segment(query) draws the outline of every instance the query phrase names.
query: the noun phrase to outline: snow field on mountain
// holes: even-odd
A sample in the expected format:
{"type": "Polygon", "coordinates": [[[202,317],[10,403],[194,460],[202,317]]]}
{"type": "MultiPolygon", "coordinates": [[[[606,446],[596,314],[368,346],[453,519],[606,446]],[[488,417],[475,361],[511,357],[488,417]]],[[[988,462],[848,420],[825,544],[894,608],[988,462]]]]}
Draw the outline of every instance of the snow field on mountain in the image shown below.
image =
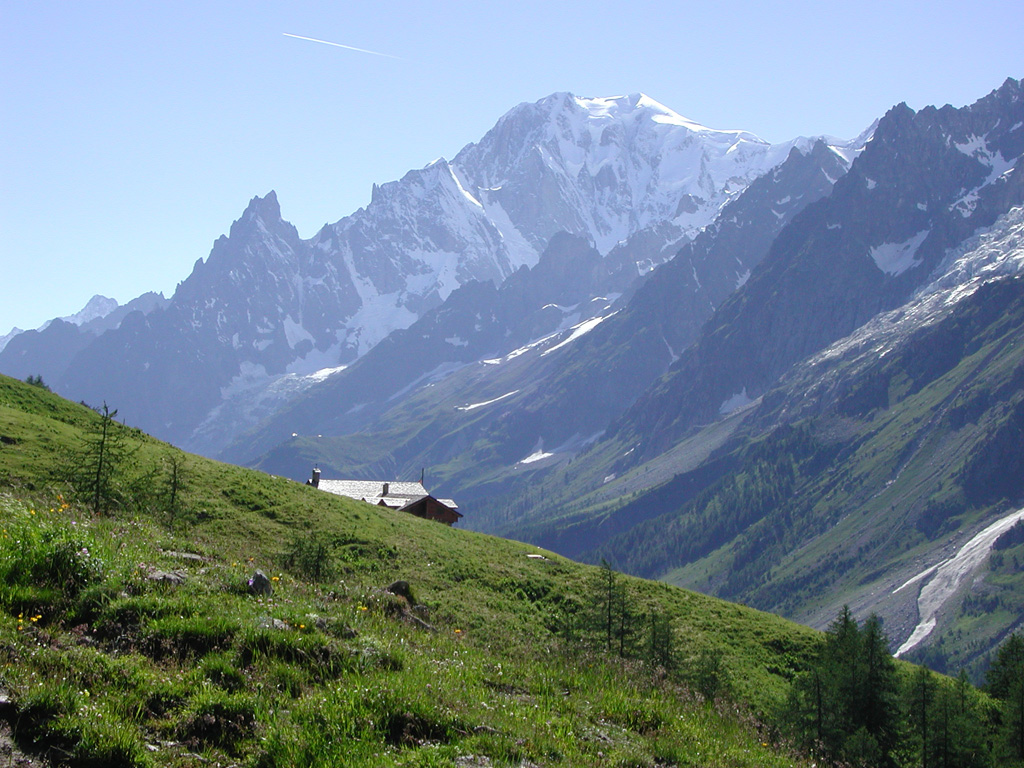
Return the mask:
{"type": "Polygon", "coordinates": [[[894,590],[894,594],[915,583],[922,582],[917,601],[919,622],[910,636],[895,653],[896,657],[907,653],[925,640],[937,624],[937,614],[948,601],[955,595],[962,584],[987,558],[993,545],[1000,535],[1011,528],[1019,521],[1024,520],[1024,509],[1020,509],[999,519],[982,530],[961,547],[954,556],[925,570],[894,590]]]}

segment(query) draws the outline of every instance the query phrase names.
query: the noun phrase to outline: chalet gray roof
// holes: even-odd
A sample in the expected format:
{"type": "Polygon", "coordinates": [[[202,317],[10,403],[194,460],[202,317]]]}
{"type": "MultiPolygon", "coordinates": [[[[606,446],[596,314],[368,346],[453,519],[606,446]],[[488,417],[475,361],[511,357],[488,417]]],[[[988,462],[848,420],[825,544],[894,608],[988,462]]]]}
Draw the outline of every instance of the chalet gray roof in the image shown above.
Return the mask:
{"type": "Polygon", "coordinates": [[[378,504],[382,503],[385,505],[393,508],[402,509],[409,505],[427,496],[423,496],[412,498],[388,496],[386,497],[381,497],[377,500],[369,499],[366,500],[378,504]]]}
{"type": "Polygon", "coordinates": [[[321,479],[318,486],[321,490],[359,500],[364,500],[376,504],[383,498],[389,500],[385,502],[390,506],[394,506],[390,501],[400,502],[397,506],[403,506],[411,501],[430,495],[420,482],[384,481],[327,480],[321,479]]]}
{"type": "MultiPolygon", "coordinates": [[[[386,481],[328,480],[320,479],[317,487],[321,490],[379,506],[383,505],[393,509],[403,510],[426,498],[432,498],[421,482],[386,481]]],[[[458,511],[458,506],[452,499],[436,499],[439,503],[455,513],[457,517],[463,516],[458,511]]]]}

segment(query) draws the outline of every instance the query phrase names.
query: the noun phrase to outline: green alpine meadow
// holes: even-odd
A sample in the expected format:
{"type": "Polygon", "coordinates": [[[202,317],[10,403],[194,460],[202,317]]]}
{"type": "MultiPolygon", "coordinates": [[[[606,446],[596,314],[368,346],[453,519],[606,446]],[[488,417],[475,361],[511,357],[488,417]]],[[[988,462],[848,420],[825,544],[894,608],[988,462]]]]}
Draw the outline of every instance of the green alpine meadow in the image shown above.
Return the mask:
{"type": "Polygon", "coordinates": [[[616,766],[1019,765],[1023,643],[1015,636],[994,664],[988,691],[893,660],[877,617],[859,624],[845,609],[824,634],[762,612],[674,587],[619,574],[607,565],[585,566],[536,548],[339,497],[293,481],[185,454],[117,421],[116,409],[73,404],[50,393],[41,380],[26,384],[0,377],[0,712],[4,753],[26,765],[109,766],[616,766]]]}

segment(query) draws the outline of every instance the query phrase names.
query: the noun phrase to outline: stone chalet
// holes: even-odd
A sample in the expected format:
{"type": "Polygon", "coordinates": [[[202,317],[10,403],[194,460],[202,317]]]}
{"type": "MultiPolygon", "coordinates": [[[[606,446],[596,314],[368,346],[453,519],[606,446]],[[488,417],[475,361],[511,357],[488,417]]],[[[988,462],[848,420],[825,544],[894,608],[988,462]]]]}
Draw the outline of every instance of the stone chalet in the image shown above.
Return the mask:
{"type": "Polygon", "coordinates": [[[408,512],[417,516],[451,525],[458,521],[463,515],[458,510],[458,506],[452,499],[437,499],[429,493],[421,482],[337,480],[320,479],[319,470],[314,470],[311,480],[306,483],[324,491],[381,506],[408,512]]]}

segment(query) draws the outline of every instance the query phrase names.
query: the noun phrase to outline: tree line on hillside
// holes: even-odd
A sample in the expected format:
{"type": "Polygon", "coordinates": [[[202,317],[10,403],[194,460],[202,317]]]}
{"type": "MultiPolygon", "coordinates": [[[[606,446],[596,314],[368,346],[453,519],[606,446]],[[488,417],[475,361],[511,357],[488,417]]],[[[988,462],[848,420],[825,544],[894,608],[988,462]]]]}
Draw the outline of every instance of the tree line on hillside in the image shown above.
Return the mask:
{"type": "MultiPolygon", "coordinates": [[[[818,758],[820,764],[866,768],[1005,768],[1024,765],[1024,634],[1012,634],[996,652],[982,691],[973,686],[963,670],[956,679],[940,676],[926,668],[900,664],[892,657],[880,617],[873,615],[860,624],[845,606],[830,626],[815,656],[793,677],[789,698],[773,719],[776,727],[788,734],[798,748],[818,758]]],[[[688,655],[667,614],[639,605],[628,581],[603,560],[588,590],[589,601],[578,610],[562,616],[557,629],[567,646],[639,661],[678,679],[707,700],[730,695],[728,661],[722,654],[705,650],[695,656],[688,655]]]]}
{"type": "Polygon", "coordinates": [[[875,614],[859,625],[845,606],[830,626],[820,652],[808,669],[793,681],[786,718],[797,743],[832,764],[887,768],[918,766],[925,768],[984,768],[1024,764],[1024,635],[1013,634],[1000,648],[988,672],[984,693],[972,686],[963,670],[956,679],[942,677],[923,667],[901,670],[890,654],[880,620],[875,614]]]}

